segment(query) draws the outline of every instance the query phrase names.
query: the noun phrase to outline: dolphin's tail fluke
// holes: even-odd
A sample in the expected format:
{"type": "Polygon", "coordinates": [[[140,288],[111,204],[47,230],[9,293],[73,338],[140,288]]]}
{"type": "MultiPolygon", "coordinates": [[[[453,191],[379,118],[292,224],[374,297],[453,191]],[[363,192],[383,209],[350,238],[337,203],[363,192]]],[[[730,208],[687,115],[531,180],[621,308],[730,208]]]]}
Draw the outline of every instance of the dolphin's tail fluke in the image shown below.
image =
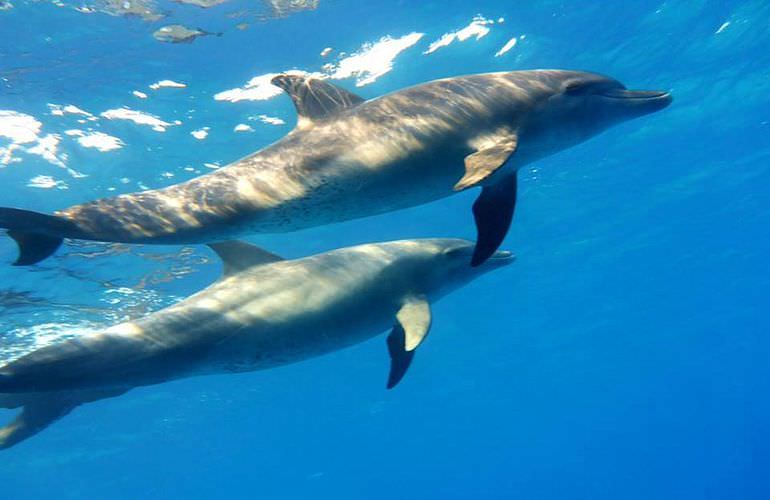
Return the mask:
{"type": "Polygon", "coordinates": [[[0,409],[14,409],[23,406],[23,399],[20,395],[16,394],[0,394],[0,409]]]}
{"type": "Polygon", "coordinates": [[[126,393],[128,389],[105,389],[70,392],[15,394],[0,394],[0,408],[11,409],[21,408],[21,411],[12,422],[0,428],[0,450],[9,448],[37,434],[56,421],[70,413],[73,409],[82,404],[116,396],[126,393]]]}
{"type": "Polygon", "coordinates": [[[22,410],[13,421],[0,429],[0,450],[9,448],[40,432],[57,420],[70,412],[81,403],[68,397],[57,394],[34,394],[30,395],[0,395],[0,407],[11,409],[21,407],[22,410]]]}
{"type": "Polygon", "coordinates": [[[30,265],[35,264],[45,259],[54,253],[63,242],[63,238],[33,233],[27,233],[12,230],[7,233],[15,240],[19,248],[19,255],[13,265],[17,266],[30,265]]]}
{"type": "Polygon", "coordinates": [[[8,229],[8,235],[15,240],[19,248],[19,256],[13,264],[18,266],[34,264],[43,260],[53,254],[59,247],[63,240],[63,236],[59,236],[66,228],[71,223],[65,219],[55,216],[20,209],[0,207],[0,228],[8,229]]]}

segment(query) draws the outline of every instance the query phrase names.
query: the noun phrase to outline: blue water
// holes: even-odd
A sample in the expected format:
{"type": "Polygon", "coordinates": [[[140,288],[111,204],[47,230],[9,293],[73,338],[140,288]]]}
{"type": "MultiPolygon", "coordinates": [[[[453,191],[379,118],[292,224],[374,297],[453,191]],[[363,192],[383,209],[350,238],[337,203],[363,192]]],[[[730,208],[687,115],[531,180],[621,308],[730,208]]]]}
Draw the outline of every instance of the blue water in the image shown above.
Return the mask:
{"type": "MultiPolygon", "coordinates": [[[[516,218],[504,246],[519,255],[516,264],[487,275],[434,305],[433,331],[403,382],[394,391],[384,391],[388,363],[384,337],[305,363],[263,372],[196,378],[133,390],[124,396],[84,405],[46,430],[0,455],[0,496],[4,499],[333,498],[402,499],[759,499],[770,498],[770,363],[768,306],[770,238],[770,3],[763,1],[613,2],[468,0],[419,2],[320,0],[317,7],[278,15],[259,3],[233,0],[209,9],[160,1],[161,21],[76,11],[82,2],[47,3],[12,0],[13,8],[0,11],[0,108],[32,117],[41,124],[33,141],[20,142],[0,170],[0,204],[48,212],[90,199],[181,182],[252,152],[287,134],[296,116],[286,96],[237,103],[213,99],[217,93],[243,86],[251,77],[292,69],[331,72],[364,45],[423,32],[423,37],[393,58],[392,68],[357,88],[355,75],[335,82],[368,98],[436,78],[469,73],[534,68],[588,69],[614,76],[632,88],[661,88],[673,91],[675,103],[666,110],[620,126],[522,172],[516,218]],[[184,44],[160,43],[151,36],[161,25],[174,23],[221,33],[184,44]],[[489,32],[424,54],[432,42],[467,25],[480,13],[489,32]],[[125,106],[171,123],[164,130],[98,115],[125,106]],[[73,129],[118,137],[124,146],[107,152],[81,146],[73,129]],[[61,136],[53,159],[27,151],[49,133],[61,136]],[[53,114],[48,104],[75,105],[93,115],[53,114]],[[185,83],[186,88],[147,88],[163,78],[185,83]],[[281,118],[285,125],[262,124],[257,115],[281,118]],[[516,45],[498,58],[494,54],[514,36],[516,45]],[[202,141],[189,133],[209,126],[202,141]],[[237,124],[250,125],[252,132],[233,132],[237,124]]],[[[133,247],[75,242],[32,269],[0,265],[0,356],[7,360],[40,345],[154,311],[203,288],[217,277],[220,265],[204,247],[133,247]]],[[[429,236],[475,237],[470,208],[476,193],[469,192],[413,209],[292,234],[255,236],[249,240],[291,258],[361,242],[429,236]]],[[[1,237],[0,263],[12,263],[17,251],[10,239],[1,237]]],[[[13,417],[10,411],[0,411],[0,423],[13,417]]],[[[13,142],[0,134],[0,149],[13,142]]]]}

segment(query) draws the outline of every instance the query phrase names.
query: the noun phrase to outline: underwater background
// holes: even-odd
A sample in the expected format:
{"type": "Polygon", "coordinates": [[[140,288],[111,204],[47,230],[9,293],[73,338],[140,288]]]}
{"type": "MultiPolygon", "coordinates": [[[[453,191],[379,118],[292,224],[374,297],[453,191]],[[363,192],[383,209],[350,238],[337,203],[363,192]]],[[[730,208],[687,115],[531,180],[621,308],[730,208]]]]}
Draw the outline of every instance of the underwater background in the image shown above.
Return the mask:
{"type": "MultiPolygon", "coordinates": [[[[321,73],[367,99],[432,79],[470,73],[538,68],[584,69],[610,75],[635,88],[667,88],[675,97],[669,109],[613,128],[588,142],[530,166],[520,173],[518,211],[503,247],[516,252],[518,262],[478,280],[435,304],[433,330],[404,381],[393,392],[384,389],[388,366],[384,336],[322,358],[263,372],[194,378],[133,390],[121,397],[81,406],[34,438],[0,454],[1,499],[145,498],[526,499],[770,499],[770,318],[770,194],[770,1],[383,1],[54,1],[4,0],[0,2],[0,205],[48,212],[90,199],[177,183],[221,167],[284,136],[297,120],[290,100],[269,84],[270,75],[292,69],[321,73]],[[194,33],[182,41],[157,30],[176,23],[194,33]]],[[[34,348],[157,310],[203,288],[219,276],[221,265],[204,246],[132,246],[71,242],[53,257],[31,268],[11,267],[17,249],[10,238],[0,237],[0,359],[2,363],[34,348]]],[[[470,207],[477,193],[468,192],[416,208],[290,234],[254,236],[248,240],[290,258],[358,243],[417,237],[476,237],[470,207]]],[[[0,410],[0,423],[12,419],[12,412],[0,410]]]]}

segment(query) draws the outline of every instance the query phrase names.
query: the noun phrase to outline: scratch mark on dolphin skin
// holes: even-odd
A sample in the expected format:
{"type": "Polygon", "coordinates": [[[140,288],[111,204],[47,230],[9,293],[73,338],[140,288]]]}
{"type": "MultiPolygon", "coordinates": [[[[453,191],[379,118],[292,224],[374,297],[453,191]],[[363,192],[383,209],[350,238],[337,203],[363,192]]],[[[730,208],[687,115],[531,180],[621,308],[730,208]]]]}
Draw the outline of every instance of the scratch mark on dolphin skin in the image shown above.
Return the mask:
{"type": "Polygon", "coordinates": [[[730,21],[725,21],[715,32],[715,34],[719,34],[721,33],[731,25],[730,21]]]}

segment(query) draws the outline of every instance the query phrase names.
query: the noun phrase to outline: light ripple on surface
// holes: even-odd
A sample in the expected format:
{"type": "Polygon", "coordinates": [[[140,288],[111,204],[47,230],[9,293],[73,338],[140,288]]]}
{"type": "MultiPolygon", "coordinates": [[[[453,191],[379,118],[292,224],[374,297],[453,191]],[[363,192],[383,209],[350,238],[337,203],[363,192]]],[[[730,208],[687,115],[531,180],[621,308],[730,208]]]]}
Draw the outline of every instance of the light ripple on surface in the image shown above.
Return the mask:
{"type": "Polygon", "coordinates": [[[198,272],[211,261],[207,256],[190,247],[184,247],[173,253],[163,253],[142,247],[84,242],[71,242],[69,252],[58,258],[53,269],[42,271],[67,284],[65,288],[58,288],[47,297],[37,296],[30,292],[15,290],[9,281],[0,289],[0,312],[6,320],[13,310],[14,325],[1,331],[3,341],[0,345],[0,366],[40,347],[96,331],[127,320],[141,317],[178,301],[182,297],[159,290],[164,286],[198,272]],[[118,262],[131,258],[132,264],[103,267],[81,271],[88,259],[113,259],[118,262]],[[50,320],[38,324],[38,317],[45,317],[50,320]],[[137,269],[143,274],[133,274],[137,269]],[[108,277],[100,276],[107,273],[108,277]]]}

